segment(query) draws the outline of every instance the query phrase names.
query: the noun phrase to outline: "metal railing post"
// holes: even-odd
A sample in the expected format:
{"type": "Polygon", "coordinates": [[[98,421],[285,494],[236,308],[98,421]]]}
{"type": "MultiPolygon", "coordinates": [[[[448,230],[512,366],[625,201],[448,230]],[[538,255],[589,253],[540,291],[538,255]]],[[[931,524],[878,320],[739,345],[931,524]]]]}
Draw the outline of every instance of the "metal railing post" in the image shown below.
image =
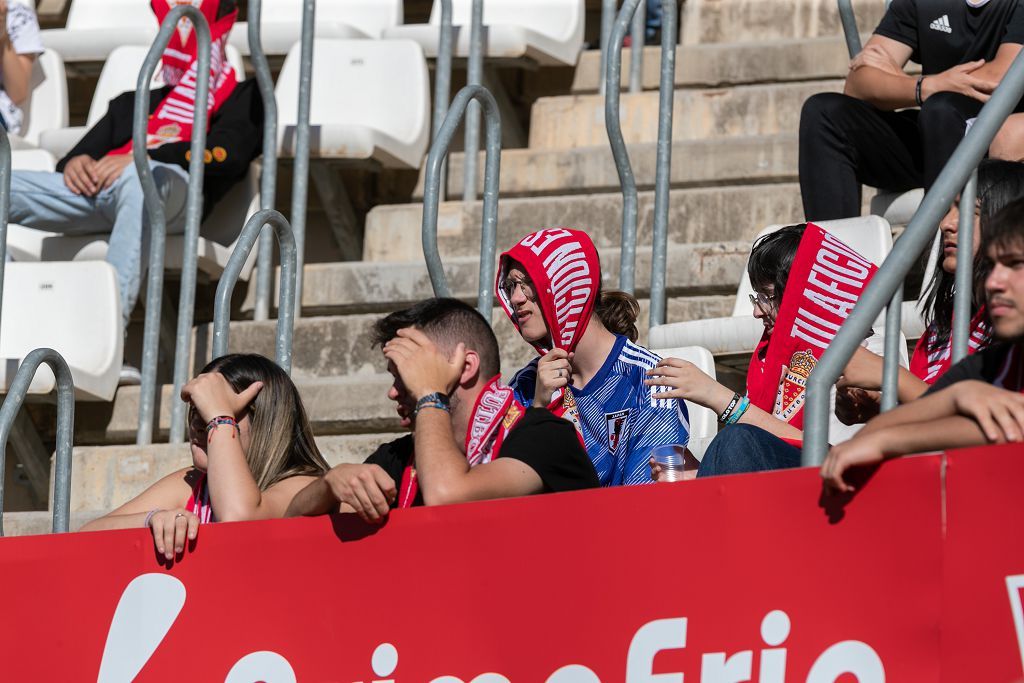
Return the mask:
{"type": "Polygon", "coordinates": [[[309,151],[312,66],[316,0],[303,0],[300,57],[300,65],[296,133],[296,142],[293,172],[292,200],[290,212],[290,221],[295,238],[296,256],[295,314],[296,319],[301,317],[301,309],[303,282],[306,216],[309,178],[309,151]]]}
{"type": "Polygon", "coordinates": [[[249,218],[242,230],[217,286],[215,301],[213,345],[213,357],[218,358],[228,353],[231,298],[236,283],[253,245],[266,227],[271,228],[279,243],[281,256],[281,281],[279,295],[275,361],[290,375],[291,366],[295,297],[294,293],[296,274],[296,251],[294,237],[291,227],[283,215],[273,209],[263,209],[249,218]]]}
{"type": "Polygon", "coordinates": [[[6,131],[0,125],[0,321],[2,321],[2,305],[7,249],[7,232],[9,216],[10,202],[11,168],[11,152],[10,143],[6,131]]]}
{"type": "MultiPolygon", "coordinates": [[[[805,408],[805,424],[802,457],[803,465],[819,465],[827,454],[828,432],[829,389],[838,378],[849,359],[871,328],[873,321],[902,283],[907,273],[933,238],[939,221],[984,155],[998,130],[1024,94],[1024,54],[1018,55],[987,103],[982,108],[974,124],[961,142],[928,192],[904,232],[871,281],[858,302],[809,377],[805,408]]],[[[886,329],[887,336],[900,334],[898,329],[886,329]]]]}
{"type": "MultiPolygon", "coordinates": [[[[275,205],[277,170],[277,124],[278,116],[274,84],[269,65],[262,45],[261,30],[261,12],[262,0],[248,0],[248,37],[251,62],[263,104],[264,118],[262,162],[260,185],[260,205],[262,209],[273,209],[275,205]]],[[[273,240],[269,226],[264,226],[259,241],[255,281],[254,320],[269,320],[271,291],[273,284],[273,240]]]]}
{"type": "MultiPolygon", "coordinates": [[[[132,147],[133,159],[143,192],[145,209],[149,220],[150,239],[141,387],[137,444],[142,445],[152,443],[157,386],[156,379],[164,270],[166,223],[163,205],[151,172],[146,142],[151,78],[180,19],[187,18],[192,22],[198,45],[196,103],[208,102],[210,83],[211,40],[209,28],[205,18],[198,9],[189,5],[178,5],[168,13],[139,71],[134,102],[132,147]]],[[[206,135],[207,108],[197,104],[194,111],[190,156],[181,288],[174,369],[175,390],[179,391],[182,384],[181,376],[187,373],[190,350],[189,339],[193,314],[198,235],[202,216],[204,159],[206,135]]],[[[184,435],[184,412],[172,410],[171,441],[182,440],[184,435]]]]}
{"type": "Polygon", "coordinates": [[[605,94],[605,75],[607,72],[608,56],[608,52],[612,26],[615,19],[617,0],[602,0],[601,11],[600,40],[600,75],[598,79],[598,88],[599,94],[605,94]]]}
{"type": "Polygon", "coordinates": [[[491,317],[495,271],[496,236],[501,144],[501,120],[497,104],[490,92],[482,85],[465,86],[454,98],[448,113],[429,150],[425,169],[422,228],[421,233],[425,260],[435,296],[446,297],[451,295],[437,245],[438,194],[441,181],[441,168],[453,136],[472,99],[482,104],[486,126],[485,141],[486,146],[480,268],[479,268],[478,309],[489,321],[491,317]]]}
{"type": "Polygon", "coordinates": [[[861,52],[862,47],[859,33],[852,4],[852,0],[838,0],[838,6],[840,18],[849,55],[851,59],[861,52]]]}
{"type": "Polygon", "coordinates": [[[652,248],[650,304],[650,326],[664,324],[666,317],[666,283],[668,228],[670,193],[676,42],[677,11],[676,0],[662,0],[661,70],[659,92],[659,123],[657,149],[652,248]]]}
{"type": "Polygon", "coordinates": [[[973,316],[973,275],[974,211],[977,188],[977,172],[976,168],[961,193],[959,205],[958,245],[963,245],[962,249],[958,248],[955,276],[954,303],[952,335],[951,363],[956,363],[968,354],[970,329],[970,321],[973,316]]]}
{"type": "Polygon", "coordinates": [[[886,333],[883,349],[883,366],[882,393],[880,401],[880,410],[884,412],[890,410],[898,405],[898,385],[900,350],[900,336],[903,295],[903,288],[902,283],[896,290],[889,302],[886,311],[886,333]]]}
{"type": "MultiPolygon", "coordinates": [[[[435,81],[432,141],[436,138],[448,111],[450,98],[452,63],[452,41],[453,37],[452,18],[452,0],[440,0],[441,16],[439,31],[438,51],[435,63],[435,81]]],[[[447,159],[440,170],[441,176],[440,198],[442,202],[447,196],[447,159]]]]}
{"type": "Polygon", "coordinates": [[[642,92],[643,49],[644,51],[646,24],[646,2],[641,2],[637,7],[633,15],[630,32],[631,40],[630,58],[631,56],[629,87],[629,93],[637,93],[642,92]]]}
{"type": "Polygon", "coordinates": [[[634,292],[638,201],[636,183],[621,129],[620,112],[620,95],[622,42],[636,8],[641,0],[625,0],[612,29],[607,56],[608,61],[605,76],[605,122],[611,148],[620,181],[623,200],[620,258],[620,289],[629,293],[634,292]]]}
{"type": "MultiPolygon", "coordinates": [[[[465,116],[464,131],[463,201],[467,202],[476,200],[478,153],[479,147],[480,114],[479,105],[471,101],[465,116]]],[[[469,53],[467,67],[467,87],[482,84],[483,66],[483,0],[472,0],[469,53]]]]}
{"type": "MultiPolygon", "coordinates": [[[[15,420],[22,406],[24,399],[39,366],[44,363],[50,366],[56,379],[57,411],[56,453],[54,477],[52,530],[55,534],[69,531],[71,462],[74,419],[74,384],[70,369],[61,355],[51,348],[37,348],[27,355],[16,373],[0,410],[0,454],[5,453],[8,439],[15,420]]],[[[0,536],[3,536],[3,511],[5,458],[0,457],[0,536]]]]}

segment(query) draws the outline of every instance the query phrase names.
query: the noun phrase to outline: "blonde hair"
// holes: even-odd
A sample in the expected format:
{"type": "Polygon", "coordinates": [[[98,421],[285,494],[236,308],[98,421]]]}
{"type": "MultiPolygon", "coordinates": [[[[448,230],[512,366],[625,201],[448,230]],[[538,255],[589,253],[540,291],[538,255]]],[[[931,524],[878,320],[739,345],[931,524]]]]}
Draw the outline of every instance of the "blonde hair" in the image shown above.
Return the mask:
{"type": "Polygon", "coordinates": [[[330,469],[316,446],[306,413],[297,389],[287,374],[275,362],[256,354],[229,354],[213,360],[201,372],[220,372],[237,393],[258,381],[263,382],[263,387],[249,406],[250,426],[250,445],[244,457],[261,492],[282,480],[298,475],[317,476],[330,469]]]}

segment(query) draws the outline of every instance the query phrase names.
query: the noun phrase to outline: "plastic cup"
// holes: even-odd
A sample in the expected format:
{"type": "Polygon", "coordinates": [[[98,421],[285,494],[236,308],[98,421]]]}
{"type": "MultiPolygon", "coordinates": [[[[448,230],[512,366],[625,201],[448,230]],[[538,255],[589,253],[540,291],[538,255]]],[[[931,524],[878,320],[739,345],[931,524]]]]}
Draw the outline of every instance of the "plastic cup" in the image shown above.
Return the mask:
{"type": "Polygon", "coordinates": [[[668,444],[655,447],[651,452],[651,455],[663,471],[659,481],[680,481],[684,479],[685,461],[685,446],[678,444],[668,444]]]}

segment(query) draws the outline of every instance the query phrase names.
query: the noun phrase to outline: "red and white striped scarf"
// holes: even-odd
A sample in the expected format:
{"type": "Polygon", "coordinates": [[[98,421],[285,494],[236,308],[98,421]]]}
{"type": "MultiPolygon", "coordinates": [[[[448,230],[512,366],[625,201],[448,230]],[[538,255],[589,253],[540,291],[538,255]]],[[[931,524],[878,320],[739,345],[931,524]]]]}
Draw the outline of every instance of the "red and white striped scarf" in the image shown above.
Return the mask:
{"type": "Polygon", "coordinates": [[[207,473],[201,472],[192,488],[191,494],[184,508],[196,515],[199,519],[200,523],[210,523],[216,521],[213,513],[209,490],[207,483],[207,473]]]}
{"type": "MultiPolygon", "coordinates": [[[[190,20],[183,18],[179,22],[162,58],[162,73],[165,84],[174,86],[157,107],[156,111],[149,117],[147,128],[147,149],[153,149],[169,143],[191,140],[197,85],[198,54],[197,37],[190,20]]],[[[237,76],[226,58],[225,48],[229,33],[237,17],[238,11],[234,9],[218,19],[217,15],[222,0],[152,0],[152,9],[161,23],[172,9],[180,4],[189,4],[200,10],[209,23],[211,38],[210,89],[207,106],[208,117],[217,110],[230,95],[237,83],[237,76]]],[[[131,154],[132,145],[130,141],[112,154],[131,154]]]]}
{"type": "MultiPolygon", "coordinates": [[[[952,341],[950,337],[944,344],[939,344],[936,331],[933,325],[928,327],[915,347],[910,363],[910,372],[930,385],[950,368],[952,341]]],[[[986,313],[984,306],[971,318],[968,345],[968,356],[988,346],[992,340],[991,329],[986,321],[986,313]]]]}
{"type": "MultiPolygon", "coordinates": [[[[543,229],[530,234],[500,256],[496,288],[501,305],[518,331],[520,327],[513,305],[501,286],[514,260],[521,265],[532,282],[537,301],[550,334],[550,347],[573,352],[586,330],[600,291],[601,267],[596,248],[587,233],[569,228],[543,229]]],[[[582,442],[582,428],[572,391],[563,389],[554,395],[548,408],[552,413],[573,423],[582,442]]],[[[550,350],[544,340],[531,343],[542,356],[550,350]]]]}

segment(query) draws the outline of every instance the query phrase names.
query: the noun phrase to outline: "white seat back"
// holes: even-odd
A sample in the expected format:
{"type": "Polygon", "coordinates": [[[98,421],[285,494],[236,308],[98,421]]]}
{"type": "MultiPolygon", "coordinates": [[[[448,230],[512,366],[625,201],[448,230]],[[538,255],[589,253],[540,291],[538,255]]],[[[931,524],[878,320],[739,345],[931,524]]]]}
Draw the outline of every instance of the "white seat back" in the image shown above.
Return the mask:
{"type": "MultiPolygon", "coordinates": [[[[123,336],[117,280],[113,267],[102,261],[87,262],[35,263],[10,263],[6,265],[3,298],[3,317],[0,329],[0,354],[3,389],[8,388],[20,363],[29,352],[40,347],[50,347],[61,353],[71,369],[77,394],[82,399],[111,400],[115,393],[122,364],[123,336]]],[[[30,387],[31,393],[47,393],[54,388],[54,376],[47,366],[39,369],[30,387]]]]}
{"type": "MultiPolygon", "coordinates": [[[[331,0],[317,3],[315,17],[318,24],[333,22],[350,25],[375,38],[379,38],[385,29],[399,25],[403,22],[403,0],[331,0]]],[[[263,0],[261,20],[263,24],[283,23],[292,24],[301,21],[303,0],[263,0]]]]}
{"type": "MultiPolygon", "coordinates": [[[[429,133],[430,88],[425,58],[419,44],[409,40],[361,40],[315,39],[310,117],[312,146],[316,155],[345,157],[344,142],[316,129],[349,127],[378,132],[393,139],[402,145],[425,149],[429,133]],[[317,149],[318,141],[322,144],[330,138],[330,149],[317,149]]],[[[276,86],[279,121],[279,148],[287,136],[293,136],[298,116],[297,99],[300,59],[299,48],[296,44],[285,59],[276,86]]]]}
{"type": "MultiPolygon", "coordinates": [[[[139,72],[149,48],[136,45],[122,45],[112,51],[104,64],[94,91],[86,124],[90,128],[106,114],[110,100],[123,93],[135,90],[139,72]]],[[[239,79],[243,79],[245,74],[244,63],[238,50],[231,45],[227,45],[226,50],[228,61],[234,68],[239,79]]],[[[164,86],[159,66],[151,80],[151,87],[155,89],[164,86]]],[[[153,21],[152,14],[146,5],[151,24],[153,21]]]]}
{"type": "Polygon", "coordinates": [[[69,115],[68,107],[67,84],[63,60],[55,51],[47,49],[35,60],[31,81],[32,89],[28,100],[22,107],[25,118],[21,137],[33,145],[38,145],[40,132],[67,127],[69,115]]]}
{"type": "MultiPolygon", "coordinates": [[[[702,458],[707,445],[715,436],[718,430],[716,413],[712,410],[689,401],[684,401],[689,415],[690,437],[690,449],[698,459],[702,458]]],[[[680,347],[652,350],[663,358],[674,357],[693,363],[696,367],[712,378],[716,380],[716,373],[713,355],[708,349],[698,346],[680,347]]]]}
{"type": "MultiPolygon", "coordinates": [[[[814,223],[848,245],[876,265],[880,265],[892,249],[893,242],[890,224],[883,218],[873,215],[814,223]]],[[[747,271],[744,269],[736,298],[732,315],[736,317],[747,317],[753,314],[749,298],[753,291],[747,271]]],[[[780,229],[785,225],[771,225],[758,233],[757,239],[780,229]]]]}
{"type": "Polygon", "coordinates": [[[116,34],[119,29],[134,28],[156,29],[156,20],[149,3],[142,0],[72,0],[66,23],[66,29],[104,29],[116,34]]]}
{"type": "MultiPolygon", "coordinates": [[[[487,0],[483,5],[483,21],[485,26],[510,25],[529,29],[559,42],[574,41],[582,42],[585,10],[584,0],[487,0]]],[[[452,0],[452,23],[456,26],[469,26],[471,22],[472,0],[452,0]]],[[[431,24],[439,25],[441,15],[440,0],[435,0],[429,20],[431,24]]]]}

